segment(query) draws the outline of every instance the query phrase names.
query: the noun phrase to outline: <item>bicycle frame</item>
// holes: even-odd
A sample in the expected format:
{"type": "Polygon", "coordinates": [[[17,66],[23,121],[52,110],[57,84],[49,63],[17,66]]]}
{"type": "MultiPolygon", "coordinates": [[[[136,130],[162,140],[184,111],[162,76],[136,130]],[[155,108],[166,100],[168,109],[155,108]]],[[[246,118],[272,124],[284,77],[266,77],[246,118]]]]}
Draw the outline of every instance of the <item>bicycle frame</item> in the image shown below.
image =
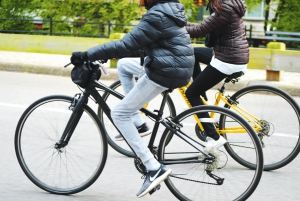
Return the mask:
{"type": "MultiPolygon", "coordinates": [[[[214,104],[216,106],[218,106],[221,101],[222,101],[231,108],[233,109],[249,122],[252,124],[252,127],[257,134],[261,129],[262,129],[260,125],[257,123],[260,119],[250,113],[237,105],[239,103],[233,100],[228,96],[224,96],[225,85],[225,81],[222,87],[219,91],[214,104]]],[[[246,132],[243,128],[239,127],[228,127],[228,128],[220,130],[221,129],[217,128],[217,132],[220,134],[237,134],[246,133],[246,132]]],[[[191,84],[191,82],[185,86],[178,88],[179,93],[182,95],[183,99],[189,108],[191,108],[192,107],[185,94],[186,90],[191,84]]],[[[201,131],[204,131],[204,129],[196,114],[194,117],[201,131]]],[[[207,101],[201,96],[200,97],[202,101],[203,101],[204,105],[208,105],[207,101]]],[[[211,113],[210,116],[212,118],[214,117],[214,113],[211,113]]]]}
{"type": "MultiPolygon", "coordinates": [[[[121,133],[115,125],[110,115],[111,111],[109,107],[98,92],[96,88],[101,89],[108,92],[114,96],[121,99],[125,96],[111,89],[107,86],[100,82],[96,78],[96,74],[94,73],[88,86],[83,92],[82,96],[80,96],[77,100],[75,95],[73,103],[74,107],[72,108],[73,112],[66,127],[62,136],[59,142],[56,146],[60,148],[67,145],[78,122],[83,112],[81,109],[83,103],[87,103],[89,96],[92,96],[96,101],[109,119],[113,124],[120,134],[121,133]],[[77,103],[75,105],[74,101],[77,103]]],[[[148,147],[153,152],[153,146],[157,133],[159,125],[162,124],[173,133],[192,146],[198,151],[206,157],[202,160],[198,159],[198,157],[186,158],[182,159],[179,161],[159,161],[163,164],[169,164],[188,163],[207,163],[212,161],[212,157],[195,146],[189,142],[186,138],[193,140],[189,136],[178,129],[178,125],[167,118],[165,119],[162,118],[163,112],[170,90],[168,90],[163,92],[163,99],[159,110],[155,110],[156,114],[144,108],[139,109],[146,115],[150,117],[155,120],[155,122],[151,137],[149,142],[148,147]]],[[[205,147],[205,145],[197,142],[200,146],[205,147]]],[[[124,137],[124,139],[128,145],[129,144],[124,137]]],[[[135,153],[133,149],[129,146],[134,153],[135,153]]]]}

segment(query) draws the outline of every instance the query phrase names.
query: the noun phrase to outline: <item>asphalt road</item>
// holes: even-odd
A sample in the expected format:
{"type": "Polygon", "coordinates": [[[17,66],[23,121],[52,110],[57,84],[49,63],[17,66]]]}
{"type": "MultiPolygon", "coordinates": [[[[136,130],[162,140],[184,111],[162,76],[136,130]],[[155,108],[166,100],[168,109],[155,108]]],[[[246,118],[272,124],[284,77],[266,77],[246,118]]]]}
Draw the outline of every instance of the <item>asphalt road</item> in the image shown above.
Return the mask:
{"type": "MultiPolygon", "coordinates": [[[[0,162],[0,200],[7,201],[47,200],[66,201],[70,200],[74,201],[91,200],[122,201],[135,200],[137,199],[135,195],[141,186],[143,180],[140,179],[140,174],[135,170],[132,159],[123,156],[109,148],[108,155],[108,159],[104,170],[98,180],[90,187],[84,191],[74,195],[66,196],[53,195],[41,190],[37,187],[25,176],[18,163],[15,155],[14,146],[14,134],[17,123],[21,115],[29,104],[41,97],[54,94],[63,94],[72,96],[80,91],[72,82],[70,78],[64,77],[29,74],[6,72],[0,72],[0,84],[1,88],[0,103],[0,123],[1,127],[0,134],[0,150],[2,154],[0,162]]],[[[299,189],[300,183],[300,157],[298,156],[295,160],[285,167],[275,171],[268,172],[264,172],[260,184],[249,200],[257,201],[262,200],[282,200],[295,201],[300,199],[300,193],[299,189]]],[[[177,200],[168,190],[166,186],[162,183],[162,189],[150,196],[148,195],[141,200],[177,200]]],[[[180,95],[173,92],[176,108],[182,108],[182,103],[180,98],[175,98],[180,95]]],[[[210,96],[214,95],[215,91],[209,91],[210,96]]],[[[112,82],[107,80],[103,82],[109,84],[112,82]]],[[[300,105],[299,96],[297,100],[300,105]]]]}

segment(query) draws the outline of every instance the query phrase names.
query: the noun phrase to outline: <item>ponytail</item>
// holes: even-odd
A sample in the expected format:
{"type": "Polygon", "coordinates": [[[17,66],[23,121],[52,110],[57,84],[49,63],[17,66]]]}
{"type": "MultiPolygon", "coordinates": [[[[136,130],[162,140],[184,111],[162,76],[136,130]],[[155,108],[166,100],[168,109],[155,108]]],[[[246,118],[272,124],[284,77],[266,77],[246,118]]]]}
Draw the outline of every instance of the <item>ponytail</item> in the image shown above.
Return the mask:
{"type": "Polygon", "coordinates": [[[219,2],[219,0],[209,0],[210,4],[211,4],[211,8],[215,11],[215,13],[219,14],[219,13],[221,10],[221,6],[219,2]]]}

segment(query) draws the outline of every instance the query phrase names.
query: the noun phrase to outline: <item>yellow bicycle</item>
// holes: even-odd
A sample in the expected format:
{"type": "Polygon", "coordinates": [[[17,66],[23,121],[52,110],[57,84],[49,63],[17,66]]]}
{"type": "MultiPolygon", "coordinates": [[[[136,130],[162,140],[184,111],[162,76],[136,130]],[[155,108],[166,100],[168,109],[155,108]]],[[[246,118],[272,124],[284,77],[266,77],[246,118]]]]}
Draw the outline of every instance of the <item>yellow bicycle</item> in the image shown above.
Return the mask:
{"type": "MultiPolygon", "coordinates": [[[[233,110],[245,118],[255,131],[260,139],[264,154],[264,170],[274,170],[283,167],[292,161],[298,154],[300,150],[300,142],[299,138],[300,132],[300,109],[296,101],[287,93],[275,87],[264,85],[256,85],[243,88],[232,95],[225,95],[225,87],[228,82],[237,83],[241,74],[236,73],[226,78],[222,86],[217,92],[214,105],[217,106],[223,102],[225,107],[233,110]]],[[[243,128],[233,125],[232,121],[223,115],[218,116],[211,112],[210,116],[215,125],[218,132],[225,137],[228,141],[224,146],[229,155],[237,162],[249,168],[252,162],[244,159],[248,157],[240,154],[245,152],[241,149],[252,149],[248,144],[247,139],[243,137],[245,132],[243,128]]],[[[110,131],[108,137],[109,144],[116,150],[124,155],[128,155],[125,143],[121,142],[116,142],[113,135],[117,135],[116,130],[112,131],[113,127],[108,124],[100,110],[98,114],[106,129],[110,131]]],[[[195,123],[191,122],[189,126],[193,126],[198,137],[204,141],[206,140],[206,134],[197,116],[194,115],[195,123]]],[[[164,114],[171,116],[176,116],[176,110],[171,97],[168,97],[164,114]]],[[[161,96],[157,98],[146,105],[147,109],[155,110],[160,103],[161,96]]],[[[191,106],[184,93],[191,83],[178,89],[189,109],[191,106]]],[[[119,101],[114,99],[109,93],[104,93],[103,98],[110,106],[119,101]]],[[[109,87],[123,94],[120,81],[118,80],[109,87]]],[[[203,97],[201,97],[204,103],[207,104],[203,97]]]]}

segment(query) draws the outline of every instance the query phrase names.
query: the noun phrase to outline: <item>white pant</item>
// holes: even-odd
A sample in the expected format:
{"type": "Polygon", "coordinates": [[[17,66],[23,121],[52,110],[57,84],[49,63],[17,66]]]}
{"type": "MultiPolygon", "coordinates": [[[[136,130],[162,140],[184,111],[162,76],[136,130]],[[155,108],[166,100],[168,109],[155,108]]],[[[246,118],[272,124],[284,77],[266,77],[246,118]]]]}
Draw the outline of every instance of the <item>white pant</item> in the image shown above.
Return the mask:
{"type": "MultiPolygon", "coordinates": [[[[136,76],[139,76],[140,72],[144,72],[142,70],[143,67],[140,64],[140,58],[124,58],[119,60],[118,61],[117,66],[119,78],[123,88],[125,95],[129,93],[129,92],[134,86],[136,82],[135,79],[136,76]]],[[[141,126],[145,122],[142,118],[139,110],[136,110],[132,116],[132,120],[135,126],[137,127],[141,126]]]]}
{"type": "Polygon", "coordinates": [[[148,170],[153,170],[153,167],[159,168],[159,164],[154,157],[140,136],[132,120],[132,116],[141,108],[155,97],[167,89],[167,88],[160,85],[150,80],[147,75],[143,75],[134,86],[122,100],[113,108],[111,112],[111,116],[115,124],[125,139],[136,154],[142,161],[148,170]]]}

